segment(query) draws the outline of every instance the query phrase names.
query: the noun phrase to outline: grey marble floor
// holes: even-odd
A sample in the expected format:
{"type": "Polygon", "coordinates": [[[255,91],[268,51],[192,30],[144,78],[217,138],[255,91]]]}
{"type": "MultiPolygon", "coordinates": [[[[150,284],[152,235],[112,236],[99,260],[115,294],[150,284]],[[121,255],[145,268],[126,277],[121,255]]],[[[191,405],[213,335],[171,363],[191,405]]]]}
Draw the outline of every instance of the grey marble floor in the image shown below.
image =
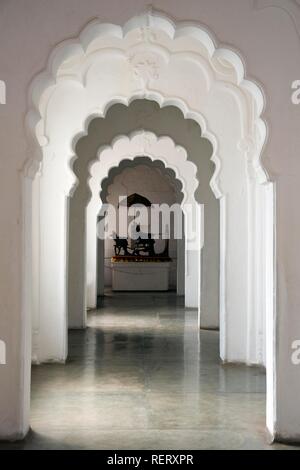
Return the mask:
{"type": "Polygon", "coordinates": [[[174,294],[151,293],[107,295],[97,311],[88,312],[88,328],[84,331],[69,331],[69,358],[66,365],[45,365],[32,367],[32,390],[31,431],[23,442],[0,445],[0,449],[237,449],[286,449],[283,445],[268,445],[265,433],[265,374],[263,369],[243,366],[221,365],[218,356],[218,331],[197,331],[197,311],[184,309],[182,300],[174,294]]]}

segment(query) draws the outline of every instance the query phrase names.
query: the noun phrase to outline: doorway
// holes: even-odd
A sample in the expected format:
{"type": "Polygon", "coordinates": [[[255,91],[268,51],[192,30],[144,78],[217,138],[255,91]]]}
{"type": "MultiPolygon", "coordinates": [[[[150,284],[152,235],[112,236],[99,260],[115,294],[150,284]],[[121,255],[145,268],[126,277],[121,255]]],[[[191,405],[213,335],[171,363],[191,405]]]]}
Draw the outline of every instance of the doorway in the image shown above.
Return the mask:
{"type": "MultiPolygon", "coordinates": [[[[220,240],[220,354],[223,361],[261,364],[265,362],[265,341],[269,337],[268,360],[269,387],[268,396],[272,401],[273,391],[273,298],[273,248],[273,217],[266,218],[265,214],[273,214],[273,188],[260,162],[260,156],[266,136],[266,127],[260,116],[265,101],[259,88],[245,80],[236,80],[245,71],[239,57],[228,50],[215,50],[207,33],[195,36],[191,33],[202,29],[197,27],[186,30],[184,37],[184,51],[177,55],[178,41],[170,41],[167,30],[170,26],[168,19],[150,14],[151,32],[161,32],[158,43],[154,45],[140,38],[138,24],[143,25],[145,18],[149,22],[148,14],[132,23],[131,38],[135,38],[133,44],[128,40],[126,53],[130,52],[130,66],[115,54],[105,55],[100,41],[97,53],[93,52],[94,63],[89,76],[102,69],[105,60],[123,70],[111,77],[100,90],[91,78],[86,88],[91,100],[83,97],[77,86],[64,83],[63,76],[51,94],[51,106],[45,107],[47,115],[42,115],[34,134],[38,133],[38,149],[43,155],[43,173],[34,191],[34,201],[39,200],[41,210],[37,210],[39,246],[37,266],[40,282],[33,278],[34,296],[25,302],[29,309],[40,313],[36,339],[39,361],[64,361],[67,356],[67,292],[68,240],[70,199],[74,200],[78,182],[76,178],[78,167],[86,162],[81,157],[87,138],[97,151],[99,146],[97,127],[101,120],[107,117],[115,105],[126,111],[142,98],[155,104],[163,114],[168,106],[176,108],[182,122],[192,121],[200,130],[200,135],[210,148],[214,170],[209,183],[215,196],[220,200],[219,236],[220,240]],[[160,73],[152,75],[150,70],[139,67],[141,55],[154,57],[160,73]],[[125,92],[119,80],[128,77],[131,87],[125,92]],[[266,333],[265,320],[267,315],[272,329],[266,333]],[[227,120],[221,119],[220,109],[233,119],[227,120]],[[183,71],[191,86],[183,87],[183,71]],[[190,53],[191,47],[197,60],[191,60],[190,53]],[[66,123],[63,137],[59,130],[66,123]],[[88,106],[91,102],[98,103],[96,108],[88,106]],[[170,78],[166,91],[166,76],[170,78]],[[87,136],[82,138],[83,130],[87,131],[87,136]],[[60,111],[58,120],[57,110],[58,102],[60,111]],[[74,153],[78,158],[74,163],[74,153]],[[197,93],[189,93],[195,89],[197,93]]],[[[32,272],[32,237],[29,223],[25,242],[28,254],[26,268],[27,274],[32,272]]],[[[134,126],[127,125],[129,133],[143,126],[150,116],[136,113],[134,126]]],[[[84,296],[80,295],[77,320],[84,326],[84,296]]],[[[192,161],[201,177],[200,159],[194,155],[192,161]]],[[[84,247],[76,254],[81,257],[80,266],[85,265],[84,247]]],[[[106,145],[117,135],[108,129],[106,145]]],[[[81,57],[83,70],[89,61],[88,54],[81,57]]],[[[77,294],[85,283],[81,270],[77,294]]],[[[270,423],[274,422],[271,405],[268,409],[270,423]]],[[[26,190],[27,203],[32,197],[32,192],[26,190]]],[[[42,99],[49,99],[49,94],[37,94],[42,99]]],[[[75,66],[72,61],[63,65],[67,68],[75,66]]],[[[94,158],[95,151],[88,153],[88,158],[94,158]]],[[[84,237],[80,241],[81,247],[85,246],[84,237]]],[[[196,197],[201,204],[198,191],[196,197]]],[[[76,232],[69,230],[70,236],[76,232]]]]}

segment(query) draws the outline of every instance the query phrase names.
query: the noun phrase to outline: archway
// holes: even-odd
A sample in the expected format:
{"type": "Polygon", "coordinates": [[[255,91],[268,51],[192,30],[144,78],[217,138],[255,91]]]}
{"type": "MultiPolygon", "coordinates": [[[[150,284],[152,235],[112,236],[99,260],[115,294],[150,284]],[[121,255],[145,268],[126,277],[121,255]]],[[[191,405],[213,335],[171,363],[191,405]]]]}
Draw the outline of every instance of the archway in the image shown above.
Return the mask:
{"type": "MultiPolygon", "coordinates": [[[[100,147],[108,147],[120,134],[133,135],[138,127],[148,129],[156,135],[167,135],[187,150],[191,160],[197,161],[198,168],[197,179],[201,188],[198,194],[198,203],[206,205],[204,235],[207,241],[202,253],[202,266],[208,275],[202,275],[204,296],[202,296],[202,303],[201,320],[204,326],[210,327],[209,320],[214,317],[214,325],[218,324],[219,300],[219,204],[212,191],[209,183],[214,173],[214,165],[210,160],[212,150],[211,145],[207,139],[203,138],[199,125],[192,120],[185,119],[181,111],[172,105],[161,108],[154,101],[146,100],[135,100],[128,106],[115,104],[108,111],[105,117],[93,119],[89,126],[87,135],[78,140],[76,147],[77,159],[72,167],[78,182],[69,201],[69,220],[68,224],[70,237],[69,252],[69,270],[71,274],[68,291],[72,306],[69,317],[69,327],[80,328],[85,327],[85,293],[82,289],[85,284],[85,274],[82,268],[86,262],[85,257],[86,247],[85,236],[86,222],[86,209],[90,196],[90,190],[87,183],[90,175],[88,169],[95,160],[100,147]]],[[[199,300],[195,294],[192,306],[197,307],[199,300]]],[[[195,257],[190,256],[193,264],[199,258],[195,252],[195,257]]],[[[168,152],[175,150],[171,147],[168,152]]]]}
{"type": "MultiPolygon", "coordinates": [[[[67,243],[68,197],[76,184],[71,170],[74,157],[74,144],[87,130],[90,121],[96,116],[103,116],[116,101],[128,105],[133,99],[142,98],[156,101],[162,107],[170,104],[178,107],[185,117],[196,121],[213,146],[213,160],[217,168],[210,185],[221,204],[221,300],[221,356],[224,361],[255,363],[264,362],[265,314],[273,314],[272,296],[273,286],[273,254],[267,245],[273,246],[272,233],[273,220],[265,218],[265,213],[272,213],[272,187],[260,163],[260,157],[266,137],[266,127],[260,116],[264,105],[263,95],[257,86],[244,78],[244,67],[239,57],[229,49],[217,49],[210,35],[198,26],[175,24],[167,18],[151,13],[130,20],[124,27],[93,22],[81,34],[79,39],[59,46],[50,57],[47,71],[36,79],[31,90],[32,106],[27,121],[35,139],[32,144],[36,158],[27,165],[26,176],[34,175],[42,159],[43,174],[40,180],[40,201],[45,209],[40,215],[41,237],[41,254],[39,258],[39,304],[44,316],[38,333],[48,352],[41,360],[65,360],[67,353],[66,341],[67,243]],[[232,118],[224,120],[224,115],[232,118]]],[[[31,260],[30,222],[27,231],[25,260],[31,260]]],[[[272,388],[272,350],[273,338],[269,338],[270,384],[272,388]]],[[[31,190],[27,180],[24,197],[31,200],[31,190]]],[[[31,299],[24,299],[24,303],[31,311],[31,299]]],[[[30,262],[26,262],[26,272],[31,273],[30,262]]]]}
{"type": "MultiPolygon", "coordinates": [[[[125,159],[118,166],[111,168],[101,185],[100,201],[98,214],[102,214],[109,203],[114,207],[113,214],[117,214],[120,200],[129,195],[129,200],[134,199],[134,194],[141,195],[146,198],[147,210],[147,219],[140,223],[144,224],[143,232],[153,234],[155,256],[167,256],[168,263],[152,265],[157,275],[153,275],[153,269],[144,270],[144,280],[141,279],[141,285],[150,291],[150,284],[163,294],[165,291],[165,299],[176,294],[182,298],[177,301],[183,303],[185,291],[185,261],[184,230],[183,226],[184,218],[181,205],[183,199],[182,184],[176,177],[175,172],[166,166],[159,160],[153,160],[148,157],[137,157],[131,160],[125,159]],[[172,214],[166,216],[158,232],[156,231],[155,224],[151,224],[150,214],[154,207],[164,210],[170,208],[172,214]],[[160,267],[168,271],[167,290],[165,276],[163,282],[158,282],[160,267]],[[167,240],[162,239],[162,233],[167,230],[170,235],[167,240]]],[[[97,268],[98,306],[105,304],[105,296],[111,296],[117,290],[113,290],[113,272],[111,258],[115,256],[114,241],[109,238],[109,230],[113,230],[109,218],[106,218],[108,237],[97,239],[97,250],[96,254],[97,268]]],[[[91,261],[94,261],[92,248],[87,236],[87,294],[94,279],[92,271],[93,266],[89,265],[89,251],[91,261]]],[[[135,282],[130,283],[128,279],[124,279],[127,288],[133,292],[132,297],[133,306],[137,293],[141,288],[136,289],[135,282]]],[[[87,216],[87,233],[95,231],[95,224],[90,224],[87,216]]],[[[133,250],[129,242],[129,251],[133,250]]],[[[138,264],[137,270],[142,273],[138,264]]],[[[129,221],[133,219],[129,215],[129,221]]],[[[131,282],[135,279],[131,277],[131,282]]]]}
{"type": "MultiPolygon", "coordinates": [[[[101,183],[108,175],[112,168],[117,167],[124,159],[132,160],[141,155],[149,157],[153,161],[162,161],[166,168],[171,168],[182,183],[184,196],[183,207],[188,232],[192,230],[191,216],[198,216],[199,220],[195,225],[199,227],[197,240],[189,240],[189,246],[186,247],[189,254],[187,277],[185,284],[186,288],[186,306],[191,307],[197,307],[200,300],[199,287],[200,265],[201,229],[200,210],[190,211],[187,206],[195,207],[196,203],[194,195],[199,183],[196,177],[197,167],[187,159],[187,153],[182,147],[176,146],[170,137],[158,137],[153,133],[140,130],[128,137],[124,136],[119,136],[115,138],[111,146],[99,149],[97,161],[90,168],[91,176],[89,184],[93,196],[87,208],[87,254],[89,278],[96,280],[95,259],[96,261],[95,236],[93,229],[96,225],[97,214],[99,205],[99,190],[101,183]],[[197,260],[196,252],[200,253],[197,260]]],[[[90,287],[93,292],[91,295],[94,299],[90,299],[90,305],[92,308],[95,304],[95,281],[90,283],[90,287]]]]}
{"type": "MultiPolygon", "coordinates": [[[[143,175],[149,169],[152,177],[158,174],[159,178],[163,177],[163,181],[160,180],[164,186],[167,183],[174,193],[174,202],[179,205],[183,198],[182,189],[182,183],[177,179],[174,171],[168,168],[159,160],[153,161],[148,157],[137,157],[133,160],[123,160],[118,167],[113,167],[107,176],[102,182],[101,186],[100,199],[101,203],[106,203],[110,199],[111,191],[111,185],[115,184],[117,180],[123,176],[128,177],[127,172],[136,174],[141,165],[144,170],[143,175]]],[[[170,270],[174,273],[177,271],[177,277],[173,277],[172,287],[174,288],[176,278],[176,289],[177,295],[184,296],[184,268],[185,262],[184,255],[179,248],[179,242],[183,245],[182,240],[176,240],[177,248],[175,267],[170,270]],[[178,265],[178,254],[181,261],[178,265]],[[180,268],[178,269],[180,263],[180,268]]],[[[88,307],[93,308],[95,296],[94,285],[94,275],[93,268],[94,264],[89,262],[89,253],[93,257],[93,250],[88,244],[88,236],[87,239],[87,273],[90,273],[91,284],[87,286],[87,303],[88,307]]],[[[97,259],[98,265],[97,278],[97,284],[98,296],[102,296],[104,292],[104,275],[103,271],[99,270],[99,262],[101,259],[101,251],[103,254],[103,241],[98,239],[98,246],[97,259]]],[[[141,178],[136,178],[139,194],[144,192],[144,186],[138,181],[141,178]]],[[[148,176],[145,184],[148,186],[148,176]]],[[[174,260],[172,254],[172,267],[174,260]]],[[[157,200],[158,195],[154,196],[157,200]]],[[[94,261],[91,257],[90,261],[94,261]]],[[[156,253],[158,247],[156,246],[156,253]]]]}

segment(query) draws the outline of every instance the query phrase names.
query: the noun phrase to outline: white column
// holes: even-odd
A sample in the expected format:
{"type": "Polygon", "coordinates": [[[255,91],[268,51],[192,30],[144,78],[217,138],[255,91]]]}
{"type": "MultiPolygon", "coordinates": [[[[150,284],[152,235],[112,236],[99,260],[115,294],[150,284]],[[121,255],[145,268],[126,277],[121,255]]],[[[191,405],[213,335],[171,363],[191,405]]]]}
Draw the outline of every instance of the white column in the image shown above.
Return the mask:
{"type": "MultiPolygon", "coordinates": [[[[18,433],[14,436],[18,439],[26,435],[29,430],[30,410],[31,374],[32,336],[32,319],[33,297],[33,241],[32,237],[33,225],[33,211],[32,207],[33,197],[33,179],[28,176],[22,178],[22,199],[23,205],[22,209],[23,243],[22,276],[22,283],[21,326],[22,324],[20,347],[21,345],[21,378],[18,389],[20,401],[17,407],[19,413],[20,421],[18,428],[18,433]]],[[[4,367],[10,368],[14,366],[10,361],[10,356],[7,354],[4,367]]],[[[6,388],[5,383],[3,383],[4,393],[6,388]]],[[[7,436],[11,432],[7,429],[7,436]]],[[[0,428],[0,434],[2,433],[0,428]]]]}
{"type": "Polygon", "coordinates": [[[97,239],[97,292],[97,296],[104,296],[105,278],[105,270],[104,266],[105,258],[105,241],[101,239],[97,239]]]}
{"type": "Polygon", "coordinates": [[[269,195],[273,187],[271,183],[261,185],[253,180],[249,180],[249,210],[248,231],[251,236],[249,238],[249,255],[248,274],[249,278],[248,289],[248,342],[247,362],[257,364],[266,364],[266,313],[269,307],[270,295],[268,282],[270,265],[269,253],[270,249],[269,245],[273,244],[273,236],[271,232],[271,227],[273,224],[273,210],[269,195]]]}
{"type": "Polygon", "coordinates": [[[210,329],[219,329],[219,303],[220,277],[219,252],[220,248],[219,243],[220,222],[219,217],[219,210],[213,212],[209,204],[204,203],[202,207],[203,209],[203,215],[201,224],[203,236],[202,236],[201,263],[200,270],[201,276],[201,328],[210,329]]]}
{"type": "Polygon", "coordinates": [[[96,230],[97,230],[97,213],[94,207],[93,200],[87,205],[86,226],[86,263],[87,261],[86,271],[87,281],[86,292],[87,308],[96,308],[97,302],[97,260],[98,256],[97,251],[97,244],[98,242],[96,230]]]}
{"type": "Polygon", "coordinates": [[[276,331],[274,291],[274,256],[275,252],[274,233],[274,189],[273,184],[269,184],[264,187],[265,191],[265,236],[264,240],[265,250],[265,305],[266,317],[265,328],[266,350],[267,394],[266,415],[267,427],[271,435],[274,435],[274,426],[277,421],[276,410],[276,331]]]}
{"type": "Polygon", "coordinates": [[[31,267],[32,285],[32,309],[31,313],[32,323],[32,363],[39,363],[39,337],[40,315],[40,237],[40,178],[41,174],[38,171],[32,184],[32,239],[30,242],[32,246],[32,263],[31,267]]]}
{"type": "MultiPolygon", "coordinates": [[[[184,296],[185,294],[185,241],[184,226],[182,232],[182,237],[181,239],[177,239],[177,295],[180,296],[184,296]]],[[[184,219],[183,221],[183,226],[184,224],[184,219]]]]}
{"type": "Polygon", "coordinates": [[[244,193],[238,192],[222,198],[220,206],[221,229],[220,270],[220,354],[223,361],[236,362],[247,362],[248,354],[248,268],[249,261],[248,240],[249,235],[248,230],[248,219],[247,190],[244,193]]]}
{"type": "Polygon", "coordinates": [[[200,295],[199,291],[200,267],[199,261],[200,255],[201,220],[200,215],[200,206],[194,202],[193,204],[185,205],[184,209],[185,227],[185,249],[186,253],[185,258],[185,306],[189,308],[198,308],[200,295]]]}
{"type": "Polygon", "coordinates": [[[81,329],[86,327],[86,241],[86,210],[81,198],[81,193],[76,192],[74,196],[75,200],[70,205],[69,230],[69,250],[68,269],[69,273],[68,292],[68,325],[69,329],[81,329]]]}
{"type": "Polygon", "coordinates": [[[40,255],[39,274],[40,278],[39,291],[39,322],[37,344],[37,362],[53,361],[58,362],[65,362],[67,355],[67,255],[68,199],[63,189],[63,185],[58,176],[61,174],[54,162],[50,162],[46,157],[43,163],[43,171],[40,181],[40,255]]]}

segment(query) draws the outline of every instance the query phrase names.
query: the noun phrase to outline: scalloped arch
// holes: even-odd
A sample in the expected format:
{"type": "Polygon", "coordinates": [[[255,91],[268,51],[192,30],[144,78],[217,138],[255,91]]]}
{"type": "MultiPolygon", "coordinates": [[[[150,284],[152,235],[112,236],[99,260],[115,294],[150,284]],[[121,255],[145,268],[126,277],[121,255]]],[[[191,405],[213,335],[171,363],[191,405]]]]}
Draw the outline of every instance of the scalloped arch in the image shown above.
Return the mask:
{"type": "Polygon", "coordinates": [[[251,82],[252,92],[258,106],[258,110],[263,107],[264,99],[261,89],[256,84],[245,79],[245,68],[242,60],[237,52],[228,47],[217,48],[215,39],[211,31],[207,28],[191,21],[176,22],[166,15],[151,9],[145,13],[129,20],[122,26],[109,23],[103,23],[98,19],[94,19],[86,25],[77,38],[70,39],[63,41],[54,48],[48,59],[46,69],[35,77],[31,84],[29,94],[29,105],[38,112],[41,99],[46,90],[56,84],[59,74],[66,62],[70,63],[96,50],[98,45],[105,42],[106,38],[123,40],[135,30],[139,30],[141,39],[147,42],[155,42],[157,37],[153,31],[163,32],[170,40],[176,40],[187,37],[193,38],[201,47],[211,62],[215,70],[226,76],[226,70],[229,66],[235,69],[234,83],[246,88],[251,82]]]}
{"type": "MultiPolygon", "coordinates": [[[[113,170],[123,165],[127,168],[126,163],[145,158],[171,172],[171,178],[182,186],[176,189],[183,195],[182,201],[177,201],[181,205],[183,213],[185,214],[188,227],[192,226],[191,219],[192,214],[198,213],[198,206],[195,196],[199,183],[197,177],[197,166],[188,159],[188,154],[184,147],[177,145],[170,136],[158,136],[153,132],[140,129],[126,135],[119,135],[113,138],[110,145],[101,146],[98,150],[97,157],[89,166],[90,176],[88,181],[92,196],[87,206],[86,215],[86,244],[88,285],[87,290],[88,305],[95,305],[96,293],[97,266],[96,262],[97,242],[95,235],[95,229],[101,205],[100,189],[104,181],[108,179],[113,170]]],[[[199,242],[201,245],[200,228],[199,226],[199,238],[194,244],[192,239],[189,243],[189,249],[199,249],[199,242]]],[[[189,289],[193,292],[193,286],[197,279],[196,275],[193,281],[189,281],[189,289]]]]}
{"type": "Polygon", "coordinates": [[[137,156],[132,160],[128,159],[124,159],[119,165],[114,167],[110,169],[108,175],[102,181],[100,196],[101,201],[105,202],[106,198],[108,197],[110,184],[115,181],[115,178],[119,176],[124,169],[130,168],[134,168],[138,165],[145,165],[149,166],[149,163],[152,168],[158,169],[161,174],[165,177],[178,196],[180,193],[183,198],[182,188],[182,184],[180,180],[176,178],[175,171],[165,166],[165,164],[160,160],[153,160],[149,157],[141,157],[137,156]]]}
{"type": "MultiPolygon", "coordinates": [[[[218,47],[213,35],[205,27],[191,23],[177,23],[160,13],[151,10],[132,19],[123,26],[102,23],[97,19],[86,26],[77,38],[60,43],[50,55],[46,69],[33,80],[29,92],[29,108],[26,118],[30,139],[28,153],[30,157],[24,166],[24,174],[32,178],[43,161],[39,188],[43,209],[37,214],[35,223],[38,227],[47,228],[47,234],[39,238],[40,266],[40,277],[47,289],[41,289],[35,297],[39,299],[38,311],[43,312],[40,344],[45,343],[46,333],[51,329],[53,336],[66,328],[68,262],[68,240],[66,235],[68,224],[67,198],[77,186],[72,164],[76,158],[76,144],[81,137],[88,134],[88,126],[95,117],[103,117],[116,102],[126,105],[137,99],[155,100],[161,107],[172,105],[179,109],[185,118],[194,120],[200,125],[203,137],[207,138],[213,146],[212,161],[216,164],[211,186],[216,197],[220,198],[220,237],[222,241],[220,260],[220,327],[224,337],[221,346],[221,357],[226,360],[262,363],[261,334],[263,322],[260,307],[263,297],[264,276],[267,269],[264,260],[267,256],[264,225],[265,217],[264,208],[271,205],[268,185],[261,185],[269,180],[261,163],[262,150],[266,140],[267,128],[261,116],[265,104],[264,96],[257,84],[245,78],[245,67],[239,55],[227,46],[218,47]],[[247,324],[254,332],[253,336],[247,333],[247,324]],[[258,223],[261,237],[257,238],[258,223]],[[240,332],[238,338],[234,336],[236,331],[240,332]]],[[[55,344],[46,346],[41,360],[55,357],[64,360],[66,356],[65,334],[55,344]]],[[[77,307],[80,324],[84,324],[85,308],[82,301],[77,307]]],[[[78,266],[82,290],[84,275],[82,266],[78,266]]],[[[27,208],[32,206],[31,194],[26,194],[27,208]]],[[[29,254],[32,246],[28,236],[25,241],[29,254]]],[[[192,161],[199,168],[196,154],[192,161]]]]}
{"type": "Polygon", "coordinates": [[[176,145],[170,136],[164,136],[158,137],[155,133],[142,130],[132,132],[129,136],[124,135],[120,135],[114,138],[111,145],[100,147],[97,154],[98,159],[91,164],[90,171],[89,185],[92,193],[92,200],[95,201],[99,196],[99,190],[104,179],[108,178],[111,169],[119,166],[124,159],[132,161],[137,157],[141,156],[145,156],[149,158],[153,161],[159,160],[164,164],[165,168],[169,168],[174,171],[176,178],[181,182],[183,197],[182,205],[193,199],[199,183],[196,176],[197,172],[197,168],[195,164],[188,160],[188,156],[186,150],[181,146],[176,145]]]}
{"type": "MultiPolygon", "coordinates": [[[[96,117],[104,117],[108,109],[115,103],[128,104],[135,99],[142,98],[156,101],[162,107],[172,104],[182,110],[185,118],[195,119],[202,128],[203,136],[210,140],[213,146],[212,160],[216,168],[211,183],[212,188],[218,199],[224,193],[220,186],[220,172],[222,165],[217,134],[212,124],[199,109],[193,109],[187,101],[178,96],[168,96],[148,84],[156,80],[156,67],[163,69],[165,63],[170,59],[170,55],[180,54],[192,60],[201,62],[209,79],[207,85],[209,89],[212,82],[216,82],[236,96],[246,115],[249,111],[249,122],[244,123],[242,142],[249,142],[249,136],[255,135],[254,144],[247,147],[246,158],[253,163],[253,171],[259,182],[267,182],[267,175],[262,166],[260,157],[267,135],[267,128],[261,117],[264,106],[264,95],[257,84],[245,78],[245,67],[239,55],[229,47],[217,48],[215,38],[207,28],[191,22],[175,22],[167,16],[150,8],[146,13],[131,19],[123,26],[103,23],[98,19],[91,21],[77,37],[60,43],[50,54],[46,69],[35,77],[29,89],[29,110],[26,117],[26,122],[32,136],[37,140],[40,152],[33,152],[32,160],[43,160],[43,148],[47,148],[52,138],[47,131],[47,115],[48,103],[58,87],[67,82],[81,84],[81,89],[86,90],[86,84],[82,70],[90,62],[92,57],[113,51],[122,55],[133,70],[134,79],[140,79],[140,86],[130,91],[109,96],[96,106],[93,104],[84,109],[69,141],[69,152],[67,165],[65,169],[70,185],[66,190],[68,194],[76,183],[72,168],[75,157],[74,149],[78,140],[87,133],[89,123],[96,117]],[[153,50],[157,51],[158,64],[153,63],[151,56],[153,50]],[[141,59],[141,53],[151,54],[145,60],[141,59]]],[[[29,174],[30,165],[26,165],[26,170],[29,174]]]]}
{"type": "MultiPolygon", "coordinates": [[[[75,151],[77,143],[84,137],[88,136],[89,132],[89,127],[94,119],[101,117],[105,118],[107,113],[113,105],[121,104],[127,107],[136,100],[141,99],[147,99],[155,102],[162,108],[170,106],[173,106],[180,110],[184,119],[189,119],[195,121],[199,126],[201,130],[201,137],[208,140],[212,146],[212,154],[210,160],[215,164],[215,170],[212,176],[210,183],[211,188],[217,200],[223,196],[219,177],[222,165],[218,150],[219,146],[217,137],[208,131],[206,121],[203,115],[200,113],[190,110],[184,101],[177,97],[170,97],[166,98],[161,94],[157,92],[148,92],[145,97],[139,93],[135,93],[130,97],[117,97],[108,102],[102,113],[94,111],[94,112],[86,117],[84,124],[84,130],[78,132],[74,137],[71,144],[72,154],[69,161],[68,170],[68,174],[70,185],[65,190],[67,194],[73,195],[79,183],[77,178],[73,171],[73,165],[77,158],[76,151],[75,151]]],[[[91,162],[90,167],[97,161],[97,159],[91,162]]]]}

